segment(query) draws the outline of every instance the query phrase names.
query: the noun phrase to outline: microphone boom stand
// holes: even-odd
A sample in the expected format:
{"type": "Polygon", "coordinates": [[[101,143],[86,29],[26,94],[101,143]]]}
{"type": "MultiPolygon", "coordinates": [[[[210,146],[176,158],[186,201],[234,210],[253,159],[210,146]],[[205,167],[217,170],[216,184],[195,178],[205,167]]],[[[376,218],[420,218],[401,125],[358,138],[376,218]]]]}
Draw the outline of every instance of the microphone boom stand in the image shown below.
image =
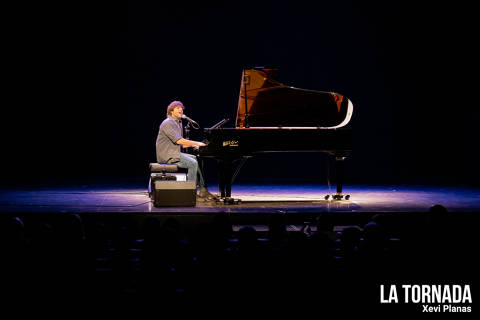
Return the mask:
{"type": "MultiPolygon", "coordinates": [[[[187,121],[187,123],[184,127],[184,138],[188,140],[190,139],[190,121],[187,121]]],[[[182,148],[184,152],[190,153],[189,150],[190,152],[189,148],[182,148]]]]}

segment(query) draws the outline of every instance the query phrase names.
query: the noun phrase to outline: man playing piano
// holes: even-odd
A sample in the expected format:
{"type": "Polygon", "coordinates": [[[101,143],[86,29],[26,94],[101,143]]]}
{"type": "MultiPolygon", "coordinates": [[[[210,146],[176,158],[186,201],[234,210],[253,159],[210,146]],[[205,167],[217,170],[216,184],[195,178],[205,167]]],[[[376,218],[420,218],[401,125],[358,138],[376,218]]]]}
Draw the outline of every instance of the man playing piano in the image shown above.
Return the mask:
{"type": "Polygon", "coordinates": [[[188,172],[187,179],[190,181],[196,181],[199,188],[199,192],[198,197],[206,201],[213,200],[215,196],[209,192],[205,184],[204,178],[197,161],[196,156],[181,152],[181,147],[185,148],[190,147],[198,148],[205,145],[204,143],[183,138],[183,132],[181,122],[182,115],[185,108],[181,101],[173,101],[167,108],[166,114],[167,118],[161,123],[156,142],[156,154],[158,163],[176,164],[181,168],[187,168],[188,172]]]}

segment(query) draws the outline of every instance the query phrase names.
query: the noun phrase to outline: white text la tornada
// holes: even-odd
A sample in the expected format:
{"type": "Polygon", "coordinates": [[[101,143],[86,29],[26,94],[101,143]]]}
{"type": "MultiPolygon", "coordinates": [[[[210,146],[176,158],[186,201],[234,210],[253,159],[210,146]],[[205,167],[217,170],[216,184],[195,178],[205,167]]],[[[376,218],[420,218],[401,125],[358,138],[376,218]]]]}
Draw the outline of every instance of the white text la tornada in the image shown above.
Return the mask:
{"type": "Polygon", "coordinates": [[[428,303],[449,304],[453,303],[468,304],[472,304],[472,298],[470,285],[414,285],[406,284],[399,286],[393,284],[391,285],[380,285],[380,303],[428,303]]]}

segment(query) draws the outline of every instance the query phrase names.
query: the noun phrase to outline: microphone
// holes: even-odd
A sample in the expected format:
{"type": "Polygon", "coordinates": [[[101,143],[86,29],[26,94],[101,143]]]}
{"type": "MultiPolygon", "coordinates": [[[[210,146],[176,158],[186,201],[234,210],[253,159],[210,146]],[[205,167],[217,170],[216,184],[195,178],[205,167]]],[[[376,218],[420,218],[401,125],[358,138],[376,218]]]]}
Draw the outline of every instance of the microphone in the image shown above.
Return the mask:
{"type": "Polygon", "coordinates": [[[190,118],[184,114],[182,115],[182,119],[186,119],[187,120],[193,124],[194,124],[193,126],[196,130],[197,129],[200,127],[198,123],[190,118]],[[198,127],[195,128],[195,124],[198,127]]]}

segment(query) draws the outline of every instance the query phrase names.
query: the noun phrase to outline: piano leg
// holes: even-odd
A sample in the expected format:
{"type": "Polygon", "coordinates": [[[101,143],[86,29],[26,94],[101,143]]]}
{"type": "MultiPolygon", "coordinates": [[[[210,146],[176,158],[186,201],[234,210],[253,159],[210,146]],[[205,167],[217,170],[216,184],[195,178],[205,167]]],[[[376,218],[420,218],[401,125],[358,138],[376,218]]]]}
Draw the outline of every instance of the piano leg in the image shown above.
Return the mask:
{"type": "Polygon", "coordinates": [[[336,184],[337,186],[335,195],[333,195],[333,199],[338,200],[345,198],[345,200],[349,200],[350,199],[350,195],[346,195],[344,196],[342,192],[343,185],[344,171],[344,160],[347,158],[344,156],[337,156],[335,157],[336,177],[336,184]]]}
{"type": "Polygon", "coordinates": [[[233,160],[231,159],[219,159],[219,188],[220,196],[223,198],[230,198],[231,196],[231,189],[233,173],[233,160]]]}
{"type": "Polygon", "coordinates": [[[229,159],[225,161],[225,168],[224,166],[225,174],[225,196],[226,198],[230,198],[231,196],[231,189],[233,173],[233,161],[229,159]]]}
{"type": "Polygon", "coordinates": [[[225,164],[223,160],[219,159],[218,161],[219,185],[219,193],[221,198],[225,198],[225,169],[224,171],[225,164]]]}
{"type": "Polygon", "coordinates": [[[343,178],[344,172],[344,163],[345,157],[337,157],[335,158],[336,176],[336,181],[337,187],[336,186],[337,193],[336,191],[337,195],[342,195],[343,178]]]}
{"type": "Polygon", "coordinates": [[[237,204],[241,203],[241,199],[235,199],[231,197],[231,190],[233,175],[233,163],[236,159],[229,158],[223,159],[218,159],[219,175],[219,186],[220,196],[223,200],[224,204],[237,204]]]}

